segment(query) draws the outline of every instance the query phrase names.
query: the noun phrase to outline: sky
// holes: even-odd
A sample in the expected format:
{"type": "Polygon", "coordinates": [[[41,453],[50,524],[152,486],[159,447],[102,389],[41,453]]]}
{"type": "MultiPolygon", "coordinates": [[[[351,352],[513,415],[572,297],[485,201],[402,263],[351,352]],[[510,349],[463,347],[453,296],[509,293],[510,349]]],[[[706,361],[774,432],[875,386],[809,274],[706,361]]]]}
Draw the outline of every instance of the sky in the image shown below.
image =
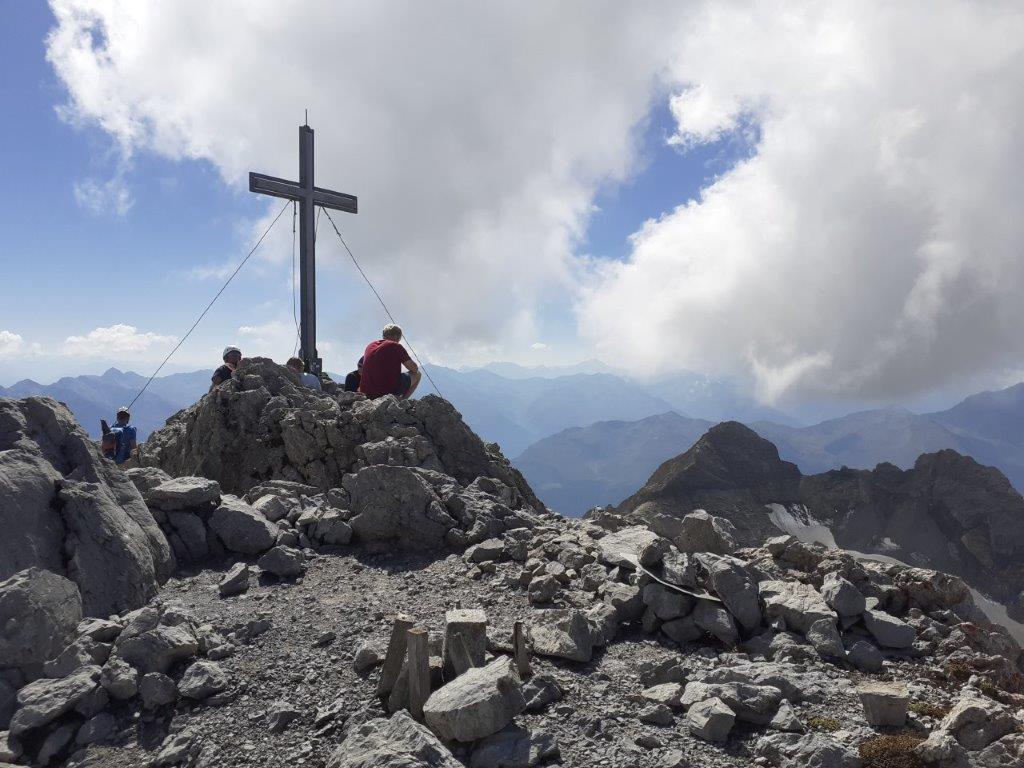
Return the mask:
{"type": "MultiPolygon", "coordinates": [[[[1024,7],[1016,2],[812,2],[565,3],[235,2],[118,3],[111,0],[56,0],[46,4],[0,1],[0,150],[5,181],[0,190],[3,280],[0,284],[0,384],[123,367],[147,372],[166,356],[283,206],[247,192],[248,170],[295,178],[298,131],[305,109],[316,132],[317,184],[359,196],[359,215],[334,214],[348,242],[425,361],[454,366],[498,360],[550,365],[595,357],[644,377],[682,369],[739,377],[765,402],[912,403],[1015,382],[1024,368],[1023,176],[1024,7]]],[[[225,343],[282,360],[294,351],[291,209],[287,210],[166,370],[214,365],[225,343]]],[[[387,320],[325,223],[318,235],[319,347],[328,369],[343,371],[387,320]]]]}

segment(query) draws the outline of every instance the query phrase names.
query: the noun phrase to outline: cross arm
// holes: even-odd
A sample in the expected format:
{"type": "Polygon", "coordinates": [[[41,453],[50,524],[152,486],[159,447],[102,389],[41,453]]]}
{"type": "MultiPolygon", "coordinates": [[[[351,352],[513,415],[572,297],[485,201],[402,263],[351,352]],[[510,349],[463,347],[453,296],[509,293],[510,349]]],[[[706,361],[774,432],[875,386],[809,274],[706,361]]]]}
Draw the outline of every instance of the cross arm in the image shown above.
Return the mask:
{"type": "Polygon", "coordinates": [[[358,210],[357,197],[349,194],[336,192],[324,189],[318,187],[314,187],[313,198],[314,203],[323,207],[355,214],[358,210]]]}
{"type": "Polygon", "coordinates": [[[254,172],[249,172],[249,187],[250,191],[297,201],[303,200],[305,196],[303,188],[294,182],[254,172]]]}

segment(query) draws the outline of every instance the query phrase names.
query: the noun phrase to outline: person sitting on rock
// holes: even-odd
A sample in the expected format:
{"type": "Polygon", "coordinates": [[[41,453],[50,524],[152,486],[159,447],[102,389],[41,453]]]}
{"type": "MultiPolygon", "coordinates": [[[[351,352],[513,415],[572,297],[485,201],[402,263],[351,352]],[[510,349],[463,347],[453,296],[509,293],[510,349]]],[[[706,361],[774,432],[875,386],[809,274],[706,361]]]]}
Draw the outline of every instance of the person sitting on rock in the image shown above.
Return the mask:
{"type": "Polygon", "coordinates": [[[314,374],[305,371],[305,364],[299,357],[292,357],[287,361],[286,365],[298,374],[301,382],[305,386],[311,389],[322,391],[322,383],[319,377],[314,374]]]}
{"type": "Polygon", "coordinates": [[[210,390],[231,379],[234,372],[242,359],[242,353],[238,347],[229,345],[225,347],[222,356],[224,364],[216,369],[211,378],[211,385],[210,390]]]}
{"type": "Polygon", "coordinates": [[[357,369],[347,374],[345,381],[344,390],[348,392],[354,392],[359,391],[364,358],[360,357],[357,363],[357,369]]]}
{"type": "Polygon", "coordinates": [[[102,444],[104,449],[104,456],[111,459],[118,465],[122,465],[131,457],[132,453],[137,447],[137,429],[130,424],[130,412],[126,406],[118,409],[114,426],[107,429],[106,422],[101,420],[104,433],[102,444]]]}
{"type": "Polygon", "coordinates": [[[404,399],[412,396],[420,382],[421,374],[417,366],[401,343],[402,330],[398,325],[390,324],[383,329],[381,339],[371,342],[365,349],[358,390],[372,399],[391,394],[404,399]],[[402,366],[408,369],[408,373],[401,371],[402,366]]]}

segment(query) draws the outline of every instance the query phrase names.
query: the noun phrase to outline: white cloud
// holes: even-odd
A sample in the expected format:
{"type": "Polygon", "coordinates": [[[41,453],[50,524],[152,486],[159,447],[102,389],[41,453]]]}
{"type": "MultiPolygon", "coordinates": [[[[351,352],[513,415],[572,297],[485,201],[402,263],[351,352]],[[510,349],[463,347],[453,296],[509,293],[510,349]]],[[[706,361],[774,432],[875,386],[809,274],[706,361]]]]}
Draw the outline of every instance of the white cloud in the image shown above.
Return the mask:
{"type": "Polygon", "coordinates": [[[101,181],[91,178],[82,180],[73,184],[73,191],[76,202],[79,206],[96,215],[114,215],[120,217],[126,216],[134,202],[123,173],[119,172],[107,181],[101,181]]]}
{"type": "Polygon", "coordinates": [[[552,348],[548,344],[541,342],[535,342],[529,346],[533,351],[548,351],[552,348]]]}
{"type": "Polygon", "coordinates": [[[116,324],[108,327],[97,327],[83,336],[67,336],[63,346],[63,353],[68,356],[109,358],[127,354],[147,356],[146,353],[163,353],[178,340],[173,336],[165,336],[150,332],[139,332],[136,327],[123,324],[116,324]]]}
{"type": "Polygon", "coordinates": [[[599,268],[579,307],[581,329],[604,357],[647,370],[682,367],[750,372],[766,399],[788,392],[894,397],[967,379],[981,370],[1021,364],[1024,354],[1024,262],[1021,258],[1024,149],[1024,8],[1017,2],[936,2],[808,4],[780,11],[775,3],[712,3],[681,36],[671,73],[681,86],[671,105],[679,126],[676,141],[686,147],[756,122],[757,152],[718,178],[696,200],[648,223],[635,236],[629,261],[599,268]]]}
{"type": "MultiPolygon", "coordinates": [[[[336,217],[363,265],[422,348],[455,359],[480,349],[525,347],[548,332],[538,322],[538,307],[576,298],[580,332],[600,356],[643,370],[690,368],[751,373],[766,398],[806,390],[882,396],[907,393],[1024,358],[1024,278],[1021,156],[1024,13],[1017,2],[838,2],[780,6],[773,2],[641,3],[360,3],[354,2],[132,3],[109,0],[52,0],[58,24],[48,41],[48,57],[70,92],[65,114],[108,131],[126,158],[139,150],[209,161],[242,192],[248,169],[295,177],[297,125],[306,106],[317,133],[317,183],[360,195],[360,215],[336,217]],[[754,154],[713,181],[701,197],[649,222],[635,236],[627,264],[586,263],[575,255],[598,189],[634,172],[638,132],[656,99],[666,98],[678,125],[671,142],[684,149],[738,133],[756,143],[754,154]]],[[[265,251],[283,259],[290,254],[291,228],[281,223],[265,251]]],[[[321,263],[346,259],[328,229],[317,241],[321,263]]],[[[254,230],[260,232],[280,206],[274,201],[254,230]]]]}
{"type": "Polygon", "coordinates": [[[37,356],[41,351],[40,345],[36,343],[26,343],[21,335],[7,330],[0,330],[0,359],[8,359],[32,356],[37,356]]]}

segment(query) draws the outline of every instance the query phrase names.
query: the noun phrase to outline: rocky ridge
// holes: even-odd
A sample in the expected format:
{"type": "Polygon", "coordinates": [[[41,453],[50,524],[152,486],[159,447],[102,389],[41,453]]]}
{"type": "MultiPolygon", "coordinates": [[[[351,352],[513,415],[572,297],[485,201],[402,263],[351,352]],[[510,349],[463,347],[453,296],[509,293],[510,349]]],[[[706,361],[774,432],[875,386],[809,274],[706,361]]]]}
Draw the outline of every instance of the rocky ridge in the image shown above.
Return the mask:
{"type": "Polygon", "coordinates": [[[980,617],[962,580],[935,571],[859,561],[844,552],[779,536],[748,545],[730,521],[701,510],[635,525],[631,516],[605,512],[591,520],[567,520],[546,513],[497,452],[466,436],[457,413],[436,397],[412,403],[328,394],[309,401],[278,366],[257,360],[240,380],[176,417],[147,454],[147,466],[127,472],[155,532],[178,562],[178,570],[153,599],[103,617],[83,617],[78,584],[57,572],[21,571],[0,584],[0,732],[0,763],[88,766],[171,765],[454,766],[754,766],[1018,766],[1024,749],[1020,647],[980,617]],[[302,461],[293,445],[341,427],[373,445],[338,443],[330,457],[302,461]],[[276,388],[278,427],[249,421],[251,402],[276,388]],[[252,462],[231,440],[262,440],[252,462]],[[221,430],[204,451],[196,424],[221,430]],[[284,422],[311,425],[285,439],[284,422]],[[219,477],[195,476],[198,465],[219,477]]]}

